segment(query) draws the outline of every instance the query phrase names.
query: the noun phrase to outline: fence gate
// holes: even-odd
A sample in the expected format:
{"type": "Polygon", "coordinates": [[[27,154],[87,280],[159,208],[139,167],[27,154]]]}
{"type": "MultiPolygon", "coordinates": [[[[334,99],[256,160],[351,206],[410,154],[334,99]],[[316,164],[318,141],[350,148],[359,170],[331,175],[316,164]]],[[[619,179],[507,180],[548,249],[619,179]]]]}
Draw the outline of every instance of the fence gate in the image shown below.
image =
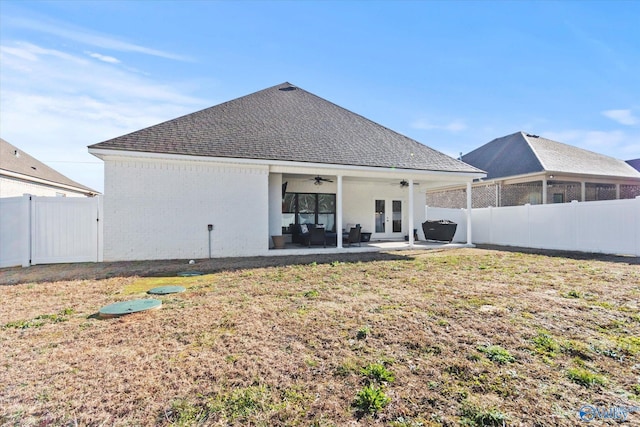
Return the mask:
{"type": "Polygon", "coordinates": [[[24,196],[19,198],[3,199],[0,203],[2,210],[0,216],[6,226],[0,227],[2,232],[0,250],[0,267],[22,264],[24,266],[39,264],[80,262],[102,262],[102,248],[101,197],[85,198],[76,198],[24,196]]]}
{"type": "Polygon", "coordinates": [[[31,264],[65,263],[70,262],[98,262],[98,245],[99,207],[97,198],[52,198],[34,197],[32,201],[31,228],[31,264]]]}

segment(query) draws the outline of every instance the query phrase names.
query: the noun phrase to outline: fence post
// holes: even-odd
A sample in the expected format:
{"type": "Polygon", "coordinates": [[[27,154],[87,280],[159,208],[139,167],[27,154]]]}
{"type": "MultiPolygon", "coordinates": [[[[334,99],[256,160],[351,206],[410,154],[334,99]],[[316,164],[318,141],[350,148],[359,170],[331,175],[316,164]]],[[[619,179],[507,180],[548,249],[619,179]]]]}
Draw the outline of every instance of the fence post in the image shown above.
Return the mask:
{"type": "Polygon", "coordinates": [[[489,205],[488,210],[489,208],[488,216],[489,236],[489,244],[494,244],[493,239],[493,217],[492,219],[493,211],[493,207],[489,205]]]}
{"type": "Polygon", "coordinates": [[[467,232],[466,240],[467,240],[466,245],[472,245],[472,196],[471,191],[472,193],[472,187],[471,182],[467,182],[466,189],[467,187],[467,199],[466,218],[467,228],[466,232],[467,232]]]}
{"type": "Polygon", "coordinates": [[[24,217],[25,219],[23,227],[23,237],[25,242],[24,249],[24,253],[22,257],[22,267],[29,267],[33,265],[31,262],[33,255],[33,216],[34,210],[33,205],[35,202],[35,196],[28,194],[24,194],[24,217]]]}
{"type": "Polygon", "coordinates": [[[577,251],[579,250],[578,243],[579,239],[578,238],[579,231],[578,216],[578,201],[572,199],[571,204],[571,222],[573,225],[573,235],[572,250],[577,251]]]}
{"type": "Polygon", "coordinates": [[[635,219],[636,217],[635,225],[636,223],[635,230],[635,255],[640,257],[640,196],[636,196],[635,198],[636,210],[635,208],[636,212],[635,219]]]}
{"type": "Polygon", "coordinates": [[[97,257],[96,262],[103,262],[104,254],[104,235],[103,204],[103,196],[100,195],[95,197],[97,200],[97,257]]]}
{"type": "Polygon", "coordinates": [[[531,230],[532,226],[531,221],[531,216],[530,212],[531,208],[531,204],[527,203],[526,205],[525,203],[526,216],[527,242],[526,247],[531,247],[531,230]]]}
{"type": "Polygon", "coordinates": [[[32,230],[31,220],[33,208],[32,207],[32,196],[25,194],[23,198],[21,210],[22,210],[22,215],[23,220],[21,222],[22,229],[21,231],[22,239],[24,239],[23,252],[21,257],[22,259],[22,267],[29,267],[31,264],[31,228],[32,230]]]}

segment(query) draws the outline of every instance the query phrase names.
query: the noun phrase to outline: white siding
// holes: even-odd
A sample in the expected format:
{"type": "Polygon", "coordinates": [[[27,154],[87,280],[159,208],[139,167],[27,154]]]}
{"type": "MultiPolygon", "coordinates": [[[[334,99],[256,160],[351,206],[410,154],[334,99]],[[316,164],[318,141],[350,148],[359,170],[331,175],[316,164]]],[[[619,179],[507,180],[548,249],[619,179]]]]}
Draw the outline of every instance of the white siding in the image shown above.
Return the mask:
{"type": "Polygon", "coordinates": [[[40,184],[10,178],[4,177],[0,177],[0,197],[16,197],[28,194],[39,196],[54,197],[62,194],[66,197],[84,197],[84,194],[79,193],[64,189],[56,188],[40,184]]]}
{"type": "Polygon", "coordinates": [[[104,260],[184,259],[209,257],[207,224],[214,224],[214,229],[211,233],[211,257],[222,257],[265,255],[268,251],[268,168],[256,166],[226,165],[201,162],[132,159],[128,160],[105,160],[104,228],[104,260]]]}

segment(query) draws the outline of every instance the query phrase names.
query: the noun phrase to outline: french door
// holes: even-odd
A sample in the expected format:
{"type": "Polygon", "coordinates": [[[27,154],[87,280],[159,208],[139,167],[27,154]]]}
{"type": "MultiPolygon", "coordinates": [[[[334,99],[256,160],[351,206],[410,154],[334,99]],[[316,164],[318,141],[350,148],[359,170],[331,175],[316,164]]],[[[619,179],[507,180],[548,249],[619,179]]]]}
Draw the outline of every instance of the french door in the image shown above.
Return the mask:
{"type": "Polygon", "coordinates": [[[374,204],[374,223],[375,237],[382,238],[398,238],[402,237],[403,222],[403,204],[402,200],[392,199],[375,199],[374,204]]]}

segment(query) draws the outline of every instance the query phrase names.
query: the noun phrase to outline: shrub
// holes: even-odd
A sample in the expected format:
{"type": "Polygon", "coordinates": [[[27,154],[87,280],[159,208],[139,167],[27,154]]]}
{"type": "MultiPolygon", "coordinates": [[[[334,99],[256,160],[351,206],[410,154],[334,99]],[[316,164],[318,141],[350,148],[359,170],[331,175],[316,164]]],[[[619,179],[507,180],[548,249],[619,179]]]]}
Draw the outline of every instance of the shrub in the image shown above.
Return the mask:
{"type": "Polygon", "coordinates": [[[500,346],[493,345],[491,346],[483,347],[479,347],[478,350],[484,353],[488,359],[492,361],[500,364],[504,364],[514,362],[515,358],[505,349],[500,346]]]}
{"type": "Polygon", "coordinates": [[[505,426],[507,418],[502,412],[495,408],[483,409],[469,403],[465,403],[462,407],[462,415],[461,424],[463,425],[485,427],[496,427],[505,426]]]}
{"type": "Polygon", "coordinates": [[[353,405],[363,415],[369,414],[374,415],[377,413],[390,402],[390,398],[387,397],[381,387],[371,386],[364,386],[358,393],[353,405]]]}
{"type": "Polygon", "coordinates": [[[367,326],[363,326],[365,327],[362,327],[357,331],[356,338],[360,340],[365,339],[369,335],[371,331],[369,327],[367,326]]]}
{"type": "Polygon", "coordinates": [[[578,384],[588,388],[594,385],[604,385],[608,382],[604,376],[593,373],[585,369],[581,368],[570,368],[567,372],[567,377],[572,381],[578,384]]]}
{"type": "Polygon", "coordinates": [[[361,369],[361,374],[368,378],[372,382],[380,383],[387,382],[394,382],[395,378],[394,374],[390,371],[386,369],[384,365],[377,363],[371,364],[361,369]]]}
{"type": "Polygon", "coordinates": [[[557,351],[560,349],[560,345],[556,341],[550,334],[545,331],[539,331],[537,336],[533,338],[533,343],[535,344],[535,348],[538,353],[544,354],[553,357],[555,356],[557,351]]]}

